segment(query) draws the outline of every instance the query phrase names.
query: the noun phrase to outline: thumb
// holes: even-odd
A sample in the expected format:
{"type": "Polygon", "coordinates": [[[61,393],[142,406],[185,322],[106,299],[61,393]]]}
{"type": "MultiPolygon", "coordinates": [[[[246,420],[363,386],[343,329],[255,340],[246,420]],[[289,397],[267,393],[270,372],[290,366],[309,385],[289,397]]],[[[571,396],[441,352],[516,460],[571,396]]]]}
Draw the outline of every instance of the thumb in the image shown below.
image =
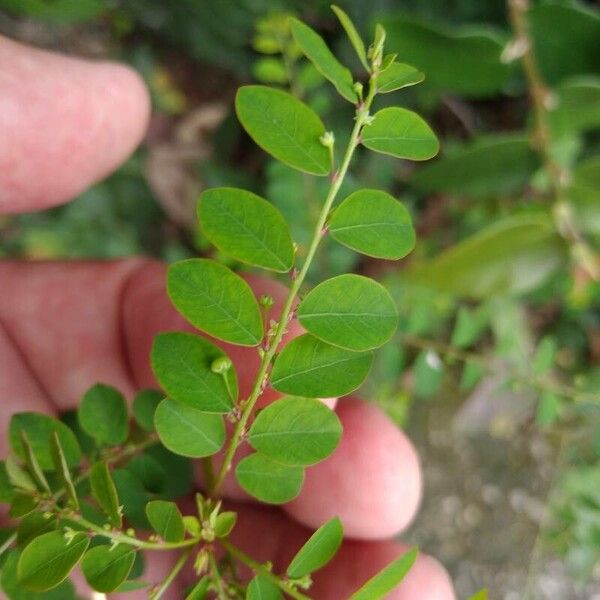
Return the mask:
{"type": "Polygon", "coordinates": [[[47,208],[67,201],[107,175],[124,161],[141,141],[147,126],[150,108],[148,94],[140,77],[133,71],[121,65],[77,59],[28,47],[0,36],[0,214],[24,212],[47,208]]]}

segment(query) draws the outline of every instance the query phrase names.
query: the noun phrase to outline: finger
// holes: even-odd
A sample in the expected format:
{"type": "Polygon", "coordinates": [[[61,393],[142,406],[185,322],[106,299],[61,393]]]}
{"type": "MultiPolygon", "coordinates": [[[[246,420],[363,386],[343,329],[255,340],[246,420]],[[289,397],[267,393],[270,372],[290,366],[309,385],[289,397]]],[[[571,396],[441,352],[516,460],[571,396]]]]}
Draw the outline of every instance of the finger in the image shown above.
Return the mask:
{"type": "MultiPolygon", "coordinates": [[[[62,410],[76,407],[85,390],[99,381],[116,387],[129,397],[139,388],[157,386],[149,365],[149,356],[153,338],[159,331],[176,330],[193,330],[171,306],[164,289],[165,266],[156,262],[132,259],[112,262],[30,263],[0,262],[0,279],[3,289],[0,295],[0,321],[47,396],[62,410]]],[[[256,349],[220,344],[231,356],[238,372],[241,396],[249,393],[259,359],[256,349]]],[[[251,282],[258,295],[268,293],[276,299],[269,318],[277,315],[287,291],[283,285],[264,278],[252,277],[251,282]]],[[[261,400],[270,402],[277,394],[268,388],[261,400]]],[[[0,365],[2,377],[12,377],[10,372],[4,373],[4,368],[0,365]]],[[[298,329],[291,328],[288,337],[296,334],[298,329]]]]}
{"type": "MultiPolygon", "coordinates": [[[[346,540],[332,561],[324,568],[313,575],[314,582],[308,593],[310,597],[322,600],[337,600],[348,597],[379,571],[408,550],[409,546],[393,541],[350,541],[346,540]]],[[[274,561],[275,572],[283,573],[295,554],[308,538],[311,532],[298,524],[285,518],[279,510],[238,503],[231,508],[239,511],[238,524],[232,534],[233,542],[258,561],[274,561]]],[[[425,554],[419,554],[416,562],[400,585],[387,598],[394,600],[454,600],[455,596],[450,578],[444,568],[433,558],[425,554]]],[[[244,569],[244,576],[251,577],[250,570],[244,569]]]]}
{"type": "Polygon", "coordinates": [[[306,471],[305,483],[299,496],[283,508],[288,514],[309,527],[315,528],[332,517],[340,516],[347,537],[367,540],[391,537],[399,533],[410,523],[417,511],[422,491],[421,472],[417,455],[410,441],[380,409],[371,404],[352,398],[339,399],[336,410],[343,425],[341,443],[329,458],[306,471]]]}
{"type": "Polygon", "coordinates": [[[141,78],[132,70],[121,65],[77,59],[24,46],[6,38],[0,37],[0,175],[0,214],[22,212],[46,208],[67,201],[107,175],[126,159],[143,138],[149,117],[149,97],[141,78]]]}

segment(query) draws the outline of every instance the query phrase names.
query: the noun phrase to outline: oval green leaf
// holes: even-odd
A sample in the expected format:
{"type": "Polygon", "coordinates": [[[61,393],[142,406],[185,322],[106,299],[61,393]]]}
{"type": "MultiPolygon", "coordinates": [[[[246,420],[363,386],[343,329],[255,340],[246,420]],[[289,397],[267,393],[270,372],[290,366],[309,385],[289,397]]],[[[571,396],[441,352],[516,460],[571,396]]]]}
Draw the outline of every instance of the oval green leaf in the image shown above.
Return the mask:
{"type": "Polygon", "coordinates": [[[351,600],[379,600],[384,598],[402,581],[413,565],[418,555],[418,550],[415,548],[410,550],[395,561],[391,563],[371,579],[349,598],[351,600]]]}
{"type": "Polygon", "coordinates": [[[221,264],[208,259],[189,259],[175,263],[168,269],[167,282],[167,292],[175,307],[192,325],[221,340],[244,346],[256,346],[263,336],[263,324],[258,304],[249,286],[243,279],[221,264]]]}
{"type": "Polygon", "coordinates": [[[371,124],[365,126],[362,132],[362,141],[363,145],[374,151],[405,159],[416,160],[427,160],[436,155],[439,149],[439,143],[436,136],[427,123],[417,114],[409,110],[397,107],[389,107],[381,110],[376,113],[371,124]]]}
{"type": "Polygon", "coordinates": [[[319,528],[314,533],[295,555],[287,569],[287,575],[292,578],[301,578],[321,568],[331,560],[337,552],[342,542],[343,536],[343,528],[339,517],[334,517],[319,528]]]}
{"type": "Polygon", "coordinates": [[[370,73],[369,65],[367,59],[367,55],[364,43],[352,21],[345,11],[344,11],[339,7],[335,5],[331,5],[332,10],[333,10],[345,31],[361,63],[367,72],[370,73]]]}
{"type": "Polygon", "coordinates": [[[351,72],[338,61],[319,34],[311,28],[297,19],[291,18],[291,31],[294,39],[302,51],[322,75],[331,82],[342,97],[354,104],[358,99],[353,87],[353,80],[351,72]]]}
{"type": "Polygon", "coordinates": [[[403,63],[394,62],[380,74],[377,80],[377,91],[380,93],[388,93],[410,86],[415,85],[421,82],[425,79],[425,75],[413,66],[403,63]]]}
{"type": "Polygon", "coordinates": [[[71,505],[75,510],[79,510],[79,501],[73,480],[65,458],[64,452],[60,443],[60,439],[55,431],[51,436],[51,449],[57,477],[67,496],[71,505]]]}
{"type": "Polygon", "coordinates": [[[176,504],[172,502],[161,500],[155,500],[148,503],[145,508],[146,514],[151,525],[155,532],[166,542],[178,542],[184,539],[185,529],[182,516],[176,504]]]}
{"type": "Polygon", "coordinates": [[[350,393],[359,387],[365,380],[371,367],[373,356],[371,352],[359,353],[325,343],[309,334],[306,334],[296,338],[286,345],[277,358],[271,376],[271,384],[274,389],[289,394],[314,398],[340,396],[350,393]]]}
{"type": "Polygon", "coordinates": [[[342,433],[342,427],[337,415],[320,401],[312,398],[284,398],[273,403],[261,411],[256,418],[249,432],[249,443],[254,449],[271,458],[284,464],[305,466],[314,464],[324,459],[332,453],[338,444],[342,433]]]}
{"type": "Polygon", "coordinates": [[[65,456],[65,460],[70,468],[77,466],[81,458],[81,452],[76,438],[72,431],[63,423],[46,415],[32,412],[15,413],[11,419],[9,427],[9,434],[11,449],[18,457],[24,459],[26,452],[22,445],[21,430],[25,432],[30,443],[34,454],[41,468],[46,471],[50,471],[54,469],[50,444],[51,433],[56,432],[60,440],[65,456]]]}
{"type": "Polygon", "coordinates": [[[155,427],[161,441],[166,448],[179,455],[195,458],[209,456],[217,452],[222,446],[225,440],[225,429],[222,417],[216,414],[202,412],[170,399],[165,399],[159,405],[155,414],[155,427]]]}
{"type": "Polygon", "coordinates": [[[207,237],[219,250],[235,259],[248,264],[279,272],[287,272],[292,268],[294,257],[293,241],[287,224],[281,213],[271,203],[257,195],[242,189],[222,187],[204,191],[198,205],[198,215],[202,230],[207,237]]]}
{"type": "Polygon", "coordinates": [[[153,371],[161,386],[172,399],[204,412],[227,413],[233,408],[233,403],[237,398],[238,388],[235,370],[232,365],[224,375],[212,371],[211,366],[215,360],[227,358],[225,353],[212,343],[196,335],[180,332],[161,333],[155,337],[151,353],[151,362],[153,371]]]}
{"type": "Polygon", "coordinates": [[[134,398],[132,406],[132,411],[136,422],[143,430],[150,433],[154,431],[154,413],[160,401],[164,398],[164,394],[157,390],[151,389],[148,389],[139,391],[134,398]]]}
{"type": "Polygon", "coordinates": [[[265,576],[259,574],[249,582],[246,592],[246,600],[284,600],[284,597],[281,591],[277,585],[265,576]]]}
{"type": "Polygon", "coordinates": [[[340,204],[334,212],[329,223],[329,230],[333,238],[340,243],[352,249],[372,257],[396,260],[404,257],[414,248],[416,236],[409,213],[403,205],[392,196],[382,191],[365,189],[353,193],[340,204]]]}
{"type": "Polygon", "coordinates": [[[89,477],[92,495],[102,510],[109,518],[110,523],[114,527],[121,527],[122,519],[119,507],[119,499],[116,487],[106,462],[101,461],[92,466],[89,477]]]}
{"type": "Polygon", "coordinates": [[[290,501],[299,494],[304,480],[304,469],[299,466],[292,466],[279,463],[260,453],[254,453],[242,459],[238,464],[235,471],[237,480],[241,487],[251,495],[261,501],[272,504],[281,504],[290,501]]]}
{"type": "Polygon", "coordinates": [[[82,430],[101,444],[114,445],[121,444],[126,441],[128,434],[128,414],[126,401],[122,394],[116,389],[110,386],[98,383],[86,392],[78,409],[78,420],[82,430]]]}
{"type": "Polygon", "coordinates": [[[331,168],[331,161],[328,149],[320,143],[320,138],[325,132],[325,127],[315,112],[290,94],[269,87],[253,85],[241,87],[237,92],[235,104],[238,117],[243,127],[258,145],[278,160],[296,169],[317,175],[327,175],[331,168]]]}
{"type": "Polygon", "coordinates": [[[396,330],[398,321],[397,309],[388,291],[380,284],[369,278],[354,274],[344,274],[322,282],[309,293],[300,304],[297,314],[300,322],[308,331],[316,337],[331,344],[356,351],[365,351],[381,346],[392,337],[396,330]]]}
{"type": "Polygon", "coordinates": [[[109,593],[117,589],[127,578],[133,566],[136,554],[130,546],[120,544],[116,546],[102,545],[91,548],[84,556],[81,566],[83,573],[89,585],[95,590],[104,593],[109,593]]]}
{"type": "Polygon", "coordinates": [[[32,591],[41,592],[54,588],[62,582],[83,556],[89,544],[89,539],[86,533],[76,533],[68,542],[63,532],[56,531],[44,534],[36,538],[27,545],[20,556],[17,569],[18,579],[23,586],[32,591]]]}

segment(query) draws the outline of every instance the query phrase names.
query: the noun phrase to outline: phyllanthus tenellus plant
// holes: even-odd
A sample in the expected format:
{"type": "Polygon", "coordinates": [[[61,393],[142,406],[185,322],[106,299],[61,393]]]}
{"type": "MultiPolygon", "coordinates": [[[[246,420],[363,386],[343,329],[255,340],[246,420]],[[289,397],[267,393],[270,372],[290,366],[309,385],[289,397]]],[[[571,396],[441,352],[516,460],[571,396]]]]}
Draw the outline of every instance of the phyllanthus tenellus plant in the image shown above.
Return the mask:
{"type": "MultiPolygon", "coordinates": [[[[366,256],[391,260],[403,259],[414,247],[415,235],[408,212],[400,202],[382,190],[361,189],[336,202],[358,146],[408,160],[426,160],[438,153],[438,140],[421,116],[394,106],[371,112],[376,96],[421,82],[424,74],[384,52],[385,30],[379,25],[368,51],[345,12],[334,8],[366,72],[367,83],[355,82],[350,71],[340,64],[317,33],[295,18],[289,23],[295,42],[316,68],[356,110],[347,146],[338,154],[334,137],[311,108],[285,91],[258,85],[240,87],[234,104],[242,127],[262,149],[287,165],[311,175],[329,177],[330,184],[305,253],[301,257],[284,218],[273,205],[250,191],[229,187],[204,191],[197,206],[201,231],[224,256],[260,269],[289,274],[291,284],[283,299],[261,289],[216,260],[200,258],[173,263],[167,274],[167,293],[174,306],[190,325],[208,336],[178,331],[160,333],[151,350],[151,368],[163,391],[143,390],[135,396],[131,416],[123,395],[113,387],[98,383],[85,394],[76,412],[59,420],[40,413],[24,412],[12,415],[8,435],[11,452],[0,470],[0,500],[7,502],[16,525],[3,531],[0,547],[3,589],[10,598],[70,598],[73,593],[67,578],[77,565],[90,587],[101,594],[146,590],[150,599],[164,598],[186,565],[196,576],[185,593],[188,600],[206,598],[311,598],[312,574],[328,564],[342,546],[344,519],[336,516],[315,524],[297,507],[296,517],[317,529],[279,571],[273,567],[276,556],[264,558],[257,542],[257,558],[242,550],[232,535],[247,511],[224,506],[221,497],[226,486],[268,504],[286,504],[294,515],[294,500],[302,492],[306,471],[332,454],[340,442],[343,427],[339,416],[321,399],[347,395],[359,387],[368,375],[375,349],[387,342],[396,330],[398,315],[387,289],[370,278],[350,273],[334,277],[305,292],[302,285],[324,235],[366,256]],[[142,551],[177,553],[172,569],[158,583],[145,581],[142,551]],[[190,506],[173,502],[187,493],[191,477],[190,458],[200,459],[204,489],[190,506]],[[238,346],[255,349],[257,363],[233,365],[238,346]],[[297,322],[305,332],[288,340],[297,322]],[[266,403],[275,390],[279,399],[266,403]],[[151,536],[139,531],[151,527],[151,536]]],[[[418,556],[412,548],[350,593],[353,600],[382,599],[403,580],[418,556]]]]}

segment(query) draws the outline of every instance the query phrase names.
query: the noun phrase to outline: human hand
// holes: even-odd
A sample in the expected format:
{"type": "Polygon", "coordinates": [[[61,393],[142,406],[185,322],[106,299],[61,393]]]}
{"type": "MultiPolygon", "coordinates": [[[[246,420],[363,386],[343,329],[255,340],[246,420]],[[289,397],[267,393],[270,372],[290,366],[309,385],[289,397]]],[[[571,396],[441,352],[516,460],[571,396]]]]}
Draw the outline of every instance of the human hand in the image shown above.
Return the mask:
{"type": "MultiPolygon", "coordinates": [[[[0,263],[0,427],[5,432],[12,412],[29,410],[53,414],[75,407],[84,391],[98,381],[115,386],[130,397],[137,389],[156,385],[149,368],[148,353],[153,336],[159,331],[189,328],[170,306],[164,291],[164,266],[141,258],[109,262],[0,263]]],[[[64,202],[116,168],[138,144],[146,128],[149,110],[147,94],[138,77],[126,68],[105,63],[91,63],[30,49],[0,38],[0,214],[40,209],[64,202]]],[[[408,439],[374,406],[355,399],[339,400],[337,410],[344,427],[342,442],[331,458],[308,470],[302,495],[281,510],[249,504],[239,506],[240,516],[233,540],[260,560],[274,560],[276,569],[284,565],[308,536],[309,531],[336,514],[342,519],[347,535],[352,538],[326,568],[316,573],[311,595],[320,600],[340,600],[408,547],[389,539],[407,526],[417,509],[421,493],[421,476],[417,457],[408,439]]],[[[451,600],[454,596],[447,574],[435,560],[423,555],[390,598],[409,600],[451,600]]],[[[227,345],[238,371],[242,389],[249,384],[258,362],[255,351],[227,345]]],[[[271,294],[280,303],[284,293],[283,286],[264,279],[250,279],[256,294],[271,294]]],[[[164,554],[152,553],[146,570],[157,582],[170,566],[164,554]]],[[[240,500],[240,492],[230,480],[224,489],[227,494],[240,500]]],[[[172,592],[172,598],[181,598],[185,577],[172,592]]],[[[1,438],[0,453],[7,454],[7,439],[1,438]]]]}

